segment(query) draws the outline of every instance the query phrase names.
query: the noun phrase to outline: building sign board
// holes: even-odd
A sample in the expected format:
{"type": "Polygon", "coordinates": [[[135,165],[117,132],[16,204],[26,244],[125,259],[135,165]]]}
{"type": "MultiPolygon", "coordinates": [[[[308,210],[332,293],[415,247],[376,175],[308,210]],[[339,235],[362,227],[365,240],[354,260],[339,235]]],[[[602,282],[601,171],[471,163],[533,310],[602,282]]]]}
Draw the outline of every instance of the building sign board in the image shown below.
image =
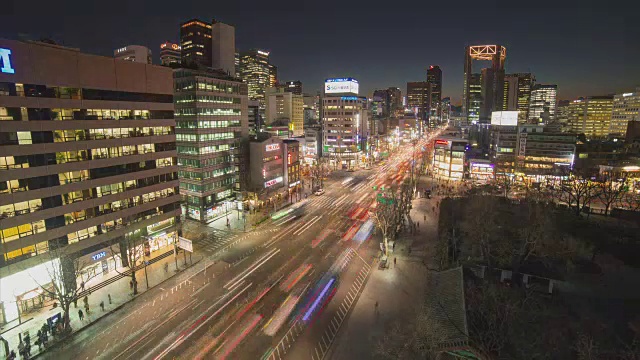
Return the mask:
{"type": "Polygon", "coordinates": [[[281,176],[274,179],[268,181],[264,183],[265,188],[272,186],[283,181],[283,177],[281,176]]]}
{"type": "Polygon", "coordinates": [[[102,251],[96,254],[92,255],[91,259],[93,260],[91,261],[97,261],[105,257],[106,257],[107,253],[106,251],[102,251]]]}
{"type": "Polygon", "coordinates": [[[281,149],[280,148],[280,144],[278,143],[274,143],[276,144],[269,144],[265,146],[265,151],[270,152],[268,151],[273,151],[281,149]]]}
{"type": "Polygon", "coordinates": [[[11,53],[12,53],[10,49],[0,48],[0,71],[3,73],[14,74],[16,70],[12,67],[11,58],[11,53]]]}
{"type": "Polygon", "coordinates": [[[358,81],[352,78],[334,78],[330,79],[325,79],[325,94],[340,93],[351,93],[358,94],[359,89],[359,85],[358,81]]]}
{"type": "Polygon", "coordinates": [[[183,237],[178,237],[178,247],[183,249],[189,252],[193,252],[193,248],[192,241],[183,237]]]}

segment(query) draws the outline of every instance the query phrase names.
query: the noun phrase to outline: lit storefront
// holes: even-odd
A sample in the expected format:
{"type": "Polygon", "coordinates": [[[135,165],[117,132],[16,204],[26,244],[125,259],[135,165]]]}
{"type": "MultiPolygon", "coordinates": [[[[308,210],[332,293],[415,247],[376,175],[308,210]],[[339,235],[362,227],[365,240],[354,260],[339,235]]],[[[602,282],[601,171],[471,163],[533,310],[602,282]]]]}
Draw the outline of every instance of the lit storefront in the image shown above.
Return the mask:
{"type": "Polygon", "coordinates": [[[434,174],[437,178],[449,180],[462,180],[464,175],[464,163],[467,141],[462,139],[437,139],[434,143],[434,147],[433,168],[434,174]]]}
{"type": "Polygon", "coordinates": [[[494,177],[494,167],[489,160],[479,159],[469,160],[469,176],[471,180],[478,182],[486,182],[492,180],[494,177]]]}

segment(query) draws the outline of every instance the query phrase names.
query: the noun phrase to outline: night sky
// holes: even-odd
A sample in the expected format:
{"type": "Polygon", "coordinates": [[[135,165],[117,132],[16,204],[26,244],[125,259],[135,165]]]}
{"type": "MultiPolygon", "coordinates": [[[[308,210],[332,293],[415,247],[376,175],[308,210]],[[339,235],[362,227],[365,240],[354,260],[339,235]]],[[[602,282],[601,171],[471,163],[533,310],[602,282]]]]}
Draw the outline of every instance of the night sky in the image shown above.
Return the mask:
{"type": "Polygon", "coordinates": [[[23,1],[9,0],[10,4],[1,17],[0,37],[15,39],[24,36],[33,39],[49,37],[67,46],[77,47],[86,52],[112,56],[113,49],[130,44],[146,45],[152,49],[155,63],[159,63],[159,44],[167,40],[179,42],[179,22],[195,17],[205,20],[216,19],[236,26],[236,48],[242,50],[256,47],[271,51],[271,60],[279,69],[279,80],[302,80],[305,92],[313,93],[321,89],[324,78],[352,76],[359,80],[361,93],[370,95],[374,89],[398,86],[405,92],[407,81],[425,80],[427,65],[440,65],[443,71],[443,95],[452,97],[454,103],[459,103],[462,95],[464,46],[468,45],[501,44],[507,47],[506,72],[533,72],[539,83],[558,83],[559,98],[564,99],[631,91],[640,84],[640,21],[637,13],[638,5],[630,1],[526,1],[537,6],[518,4],[525,1],[443,1],[439,2],[367,1],[268,1],[202,1],[182,0],[132,1],[43,0],[23,1]]]}

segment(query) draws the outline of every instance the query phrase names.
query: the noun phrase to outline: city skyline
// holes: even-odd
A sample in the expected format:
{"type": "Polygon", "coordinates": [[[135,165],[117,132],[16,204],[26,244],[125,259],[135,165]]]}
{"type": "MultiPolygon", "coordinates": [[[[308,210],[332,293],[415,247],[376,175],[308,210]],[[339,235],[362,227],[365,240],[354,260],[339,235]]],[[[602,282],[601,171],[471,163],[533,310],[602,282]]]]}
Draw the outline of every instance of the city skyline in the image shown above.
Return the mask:
{"type": "Polygon", "coordinates": [[[558,83],[558,99],[567,99],[632,91],[637,85],[640,69],[631,61],[640,55],[640,48],[632,41],[640,32],[640,26],[624,14],[609,12],[605,16],[584,3],[577,7],[554,4],[553,12],[543,5],[531,10],[507,6],[476,8],[464,14],[451,13],[426,24],[419,21],[422,5],[416,4],[411,12],[390,9],[383,12],[342,4],[339,12],[331,11],[332,7],[293,10],[285,4],[270,6],[266,3],[246,4],[243,9],[252,8],[251,13],[222,3],[210,8],[194,2],[183,2],[179,8],[157,6],[152,10],[137,4],[127,4],[127,12],[113,13],[114,5],[97,6],[90,12],[79,13],[79,2],[73,0],[59,6],[37,1],[31,7],[39,10],[26,12],[18,4],[12,9],[14,14],[5,21],[0,37],[19,38],[24,34],[29,39],[51,38],[66,46],[77,47],[86,52],[109,56],[115,48],[136,44],[149,47],[153,52],[154,63],[159,63],[159,45],[166,41],[179,42],[179,24],[194,17],[209,21],[214,19],[236,26],[236,48],[241,51],[256,48],[269,50],[274,64],[280,69],[280,80],[301,80],[307,92],[312,93],[321,89],[324,78],[347,76],[357,78],[362,85],[361,95],[371,95],[374,89],[392,87],[404,88],[407,81],[425,81],[428,65],[439,65],[443,71],[443,96],[450,96],[454,104],[461,104],[463,81],[463,52],[466,45],[499,43],[507,48],[506,73],[532,72],[540,83],[558,83]],[[426,36],[433,36],[433,31],[441,33],[440,41],[430,42],[428,46],[418,46],[426,36]],[[99,22],[102,30],[96,33],[76,30],[93,25],[99,22]],[[60,19],[55,28],[45,19],[60,19]],[[324,25],[331,18],[332,31],[327,31],[324,25]],[[354,42],[351,37],[368,40],[354,42]],[[544,24],[554,24],[549,27],[540,27],[544,24]]]}

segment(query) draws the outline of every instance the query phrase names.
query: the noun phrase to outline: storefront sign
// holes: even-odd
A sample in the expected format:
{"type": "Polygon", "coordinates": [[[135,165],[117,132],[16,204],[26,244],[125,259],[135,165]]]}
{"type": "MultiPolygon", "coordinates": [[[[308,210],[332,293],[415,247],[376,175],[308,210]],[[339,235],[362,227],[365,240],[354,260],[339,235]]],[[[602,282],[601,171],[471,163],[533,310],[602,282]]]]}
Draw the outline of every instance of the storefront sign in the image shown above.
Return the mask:
{"type": "Polygon", "coordinates": [[[280,148],[280,144],[276,143],[274,144],[269,144],[265,146],[265,151],[270,152],[268,151],[273,151],[281,149],[280,148]]]}
{"type": "Polygon", "coordinates": [[[290,188],[295,186],[301,183],[300,182],[299,180],[295,182],[290,184],[289,185],[290,188]]]}
{"type": "Polygon", "coordinates": [[[280,177],[270,180],[264,183],[265,188],[274,185],[283,181],[283,177],[281,175],[280,177]]]}
{"type": "Polygon", "coordinates": [[[15,72],[14,68],[12,67],[10,54],[12,53],[10,49],[0,48],[0,59],[1,65],[0,69],[2,73],[14,74],[15,72]]]}
{"type": "Polygon", "coordinates": [[[190,252],[194,252],[193,251],[192,241],[182,237],[179,237],[178,247],[190,252]]]}
{"type": "Polygon", "coordinates": [[[91,257],[93,261],[96,261],[101,259],[105,257],[106,257],[107,253],[106,251],[103,251],[96,254],[91,257]]]}

